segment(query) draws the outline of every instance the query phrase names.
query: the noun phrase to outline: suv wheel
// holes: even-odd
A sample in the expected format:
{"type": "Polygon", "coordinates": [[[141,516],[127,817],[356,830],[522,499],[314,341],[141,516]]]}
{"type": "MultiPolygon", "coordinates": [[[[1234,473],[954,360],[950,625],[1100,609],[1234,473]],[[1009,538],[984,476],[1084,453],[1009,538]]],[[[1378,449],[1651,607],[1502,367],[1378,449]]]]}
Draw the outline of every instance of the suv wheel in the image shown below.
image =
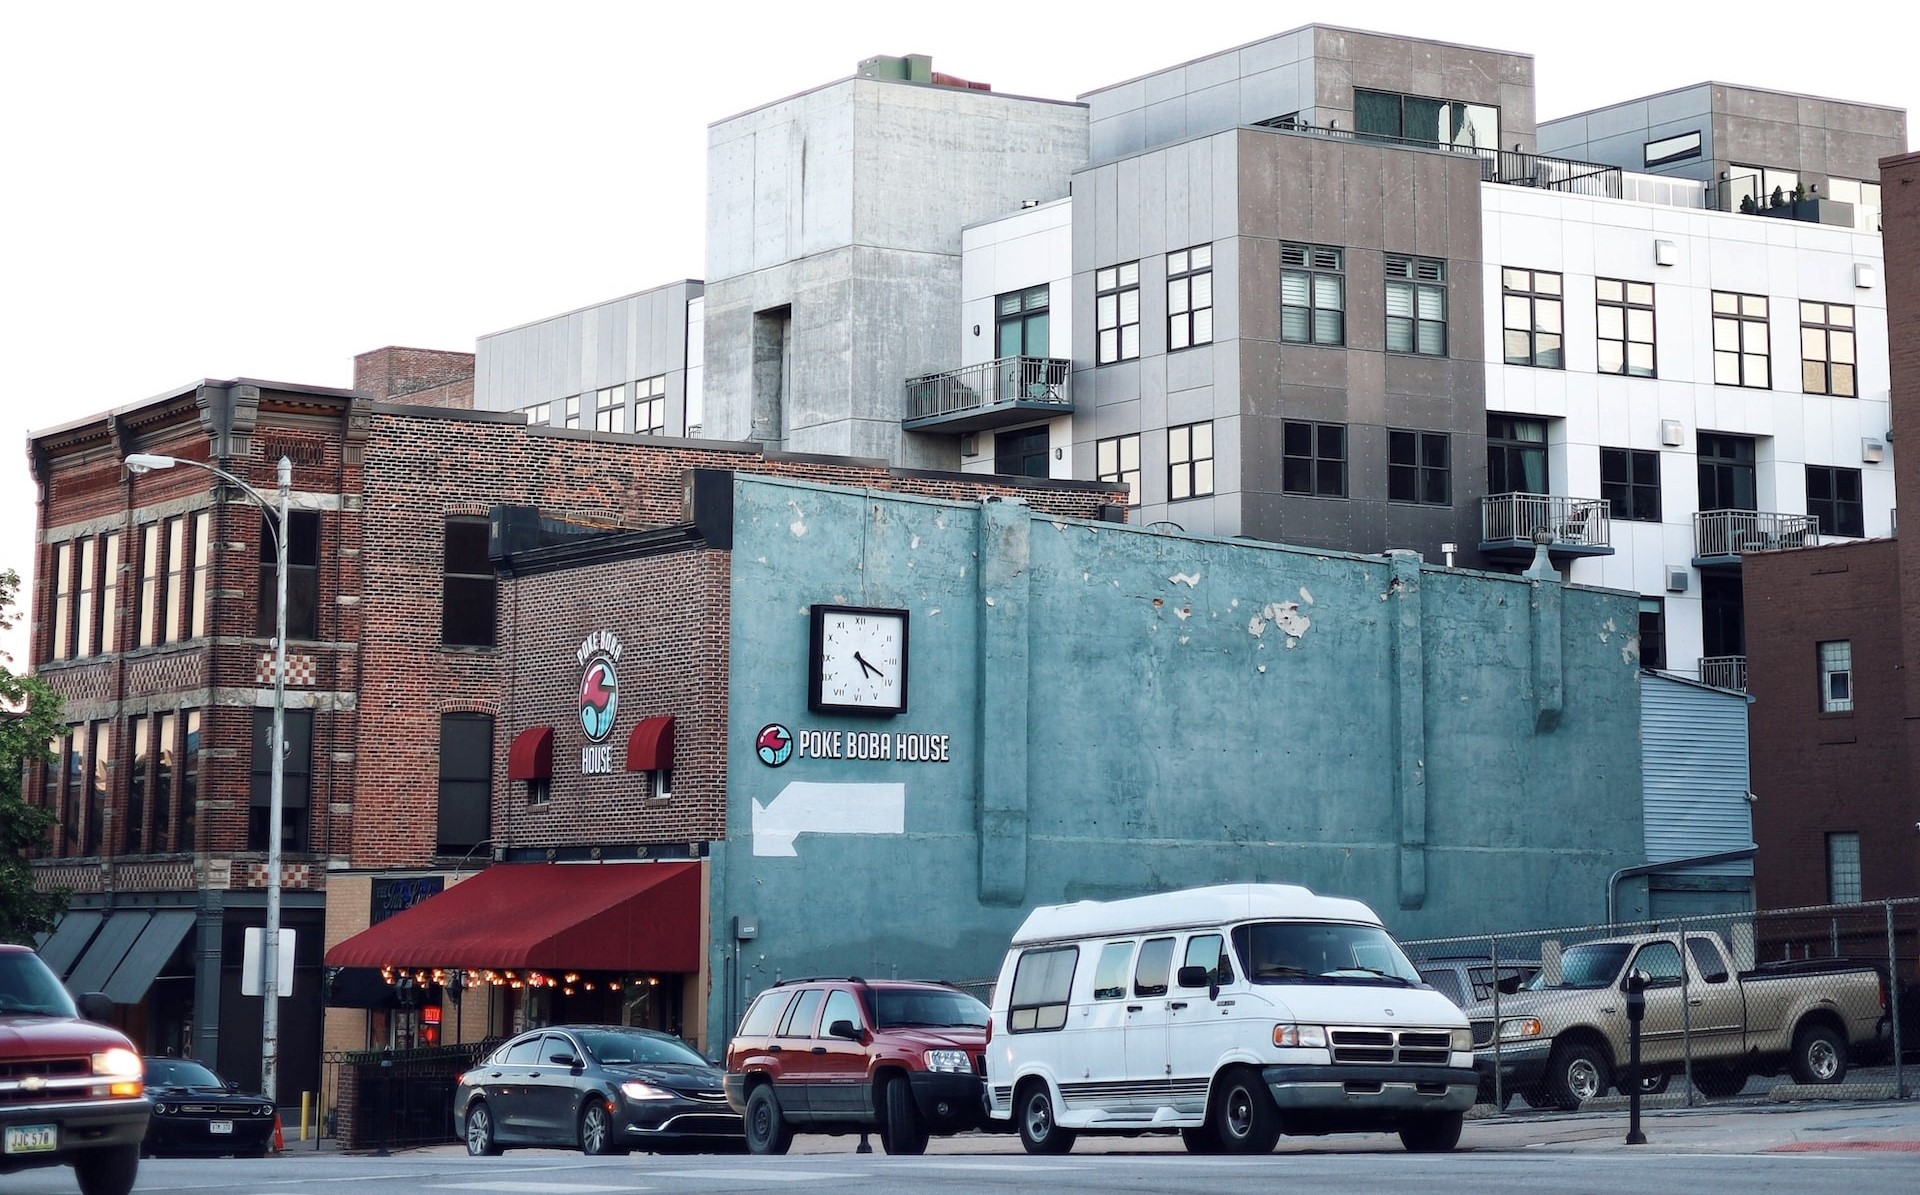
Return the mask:
{"type": "Polygon", "coordinates": [[[136,1144],[86,1150],[75,1155],[73,1165],[79,1189],[83,1195],[129,1195],[134,1185],[139,1159],[139,1148],[136,1144]]]}
{"type": "Polygon", "coordinates": [[[882,1148],[889,1155],[917,1155],[925,1152],[929,1134],[920,1116],[908,1079],[902,1075],[894,1075],[885,1084],[884,1117],[881,1127],[882,1148]]]}
{"type": "Polygon", "coordinates": [[[764,1082],[753,1090],[748,1099],[745,1116],[745,1137],[748,1151],[757,1155],[782,1155],[789,1151],[793,1134],[779,1107],[777,1098],[771,1085],[764,1082]]]}

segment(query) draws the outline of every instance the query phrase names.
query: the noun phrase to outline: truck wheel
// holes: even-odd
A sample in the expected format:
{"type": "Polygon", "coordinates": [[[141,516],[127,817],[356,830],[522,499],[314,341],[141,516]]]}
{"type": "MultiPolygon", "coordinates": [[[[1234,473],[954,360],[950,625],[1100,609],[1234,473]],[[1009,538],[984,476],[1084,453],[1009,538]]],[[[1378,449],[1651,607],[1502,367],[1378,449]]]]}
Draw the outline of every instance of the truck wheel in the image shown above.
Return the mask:
{"type": "Polygon", "coordinates": [[[1015,1118],[1023,1146],[1030,1154],[1064,1154],[1072,1148],[1076,1135],[1072,1130],[1062,1128],[1056,1123],[1054,1109],[1045,1082],[1030,1078],[1020,1089],[1015,1098],[1015,1118]]]}
{"type": "Polygon", "coordinates": [[[129,1195],[134,1185],[139,1159],[139,1146],[134,1145],[84,1150],[74,1156],[75,1177],[82,1195],[129,1195]]]}
{"type": "Polygon", "coordinates": [[[1464,1113],[1458,1111],[1427,1116],[1404,1123],[1398,1133],[1407,1152],[1424,1153],[1451,1151],[1457,1144],[1462,1132],[1464,1113]]]}
{"type": "Polygon", "coordinates": [[[1554,1104],[1562,1110],[1576,1110],[1587,1101],[1605,1094],[1611,1084],[1608,1064],[1598,1050],[1585,1044],[1573,1043],[1556,1048],[1550,1059],[1547,1091],[1554,1104]]]}
{"type": "Polygon", "coordinates": [[[1842,1081],[1847,1071],[1848,1061],[1845,1042],[1829,1026],[1810,1024],[1802,1027],[1795,1035],[1790,1069],[1796,1082],[1803,1084],[1836,1084],[1842,1081]]]}
{"type": "Polygon", "coordinates": [[[1693,1077],[1694,1086],[1704,1095],[1710,1098],[1729,1098],[1740,1095],[1749,1080],[1745,1068],[1737,1063],[1728,1066],[1710,1067],[1696,1067],[1693,1077]]]}
{"type": "Polygon", "coordinates": [[[1222,1151],[1229,1154],[1265,1154],[1273,1150],[1281,1134],[1279,1115],[1264,1081],[1252,1070],[1243,1067],[1229,1070],[1216,1085],[1209,1126],[1222,1151]]]}
{"type": "Polygon", "coordinates": [[[888,1080],[885,1089],[885,1118],[881,1126],[881,1141],[884,1152],[891,1155],[919,1155],[925,1152],[928,1141],[928,1132],[919,1114],[908,1079],[902,1075],[895,1075],[888,1080]]]}
{"type": "Polygon", "coordinates": [[[745,1138],[749,1152],[758,1155],[782,1155],[788,1152],[793,1135],[791,1127],[786,1123],[771,1084],[764,1083],[756,1087],[748,1098],[745,1115],[745,1138]]]}
{"type": "MultiPolygon", "coordinates": [[[[1643,1072],[1640,1089],[1642,1095],[1655,1095],[1663,1093],[1669,1085],[1670,1075],[1666,1073],[1651,1074],[1643,1072]]],[[[1625,1076],[1620,1076],[1618,1090],[1621,1095],[1631,1095],[1625,1076]]]]}

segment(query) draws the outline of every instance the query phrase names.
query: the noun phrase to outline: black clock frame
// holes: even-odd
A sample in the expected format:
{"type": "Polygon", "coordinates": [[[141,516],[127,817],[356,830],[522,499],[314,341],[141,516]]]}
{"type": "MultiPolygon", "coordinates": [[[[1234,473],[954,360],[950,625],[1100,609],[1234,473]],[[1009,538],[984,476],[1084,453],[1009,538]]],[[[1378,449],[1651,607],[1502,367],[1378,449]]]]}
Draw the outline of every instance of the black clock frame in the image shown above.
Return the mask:
{"type": "Polygon", "coordinates": [[[906,712],[908,705],[910,626],[909,612],[905,609],[816,603],[811,605],[808,689],[808,709],[817,713],[840,714],[868,717],[890,717],[906,712]],[[901,628],[899,694],[899,705],[889,708],[835,702],[823,696],[821,685],[821,668],[824,651],[824,624],[827,617],[836,614],[872,615],[898,617],[901,628]]]}

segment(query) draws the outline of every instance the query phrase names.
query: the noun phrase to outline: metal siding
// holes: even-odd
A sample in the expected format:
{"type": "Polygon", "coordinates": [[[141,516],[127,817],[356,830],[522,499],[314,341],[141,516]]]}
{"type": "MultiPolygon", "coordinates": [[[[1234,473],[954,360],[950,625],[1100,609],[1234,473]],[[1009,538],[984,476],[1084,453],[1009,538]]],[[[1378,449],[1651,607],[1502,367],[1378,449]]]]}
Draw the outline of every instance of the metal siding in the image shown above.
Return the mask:
{"type": "MultiPolygon", "coordinates": [[[[1747,757],[1748,737],[1746,697],[1646,673],[1641,677],[1645,843],[1648,860],[1656,862],[1742,849],[1753,844],[1750,812],[1745,795],[1750,786],[1747,757]]],[[[1750,860],[1693,869],[1693,875],[1752,875],[1750,860]]]]}

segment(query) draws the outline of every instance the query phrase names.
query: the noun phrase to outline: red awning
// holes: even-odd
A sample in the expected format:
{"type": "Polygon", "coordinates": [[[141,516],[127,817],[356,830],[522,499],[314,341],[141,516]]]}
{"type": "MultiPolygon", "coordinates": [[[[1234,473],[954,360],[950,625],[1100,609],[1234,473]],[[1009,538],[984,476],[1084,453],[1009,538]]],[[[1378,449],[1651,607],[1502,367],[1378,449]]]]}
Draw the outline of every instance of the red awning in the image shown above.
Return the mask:
{"type": "Polygon", "coordinates": [[[513,781],[550,779],[552,775],[552,728],[547,726],[535,726],[522,731],[515,737],[510,747],[508,765],[508,780],[513,781]]]}
{"type": "Polygon", "coordinates": [[[595,864],[501,864],[485,870],[333,946],[324,956],[327,966],[694,972],[700,963],[701,909],[700,863],[695,862],[595,864]]]}
{"type": "Polygon", "coordinates": [[[626,770],[630,772],[658,771],[671,769],[674,749],[674,720],[672,716],[661,715],[643,718],[634,728],[629,737],[626,758],[626,770]]]}

